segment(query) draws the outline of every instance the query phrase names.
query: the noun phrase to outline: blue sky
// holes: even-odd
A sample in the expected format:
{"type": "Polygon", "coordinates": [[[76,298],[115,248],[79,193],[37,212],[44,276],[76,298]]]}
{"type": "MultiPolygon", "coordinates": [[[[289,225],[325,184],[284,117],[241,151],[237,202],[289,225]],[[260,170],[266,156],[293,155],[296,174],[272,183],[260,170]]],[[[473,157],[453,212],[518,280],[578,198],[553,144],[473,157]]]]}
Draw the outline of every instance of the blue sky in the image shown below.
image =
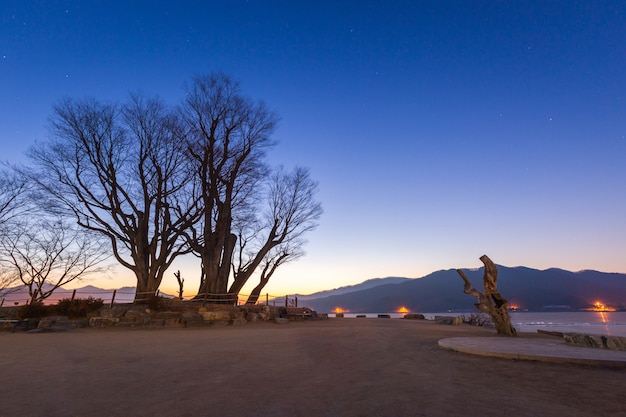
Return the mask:
{"type": "MultiPolygon", "coordinates": [[[[67,96],[123,101],[130,91],[142,91],[175,104],[183,97],[183,83],[195,75],[221,70],[239,80],[246,95],[266,102],[282,119],[275,136],[278,145],[269,156],[272,164],[307,166],[320,184],[319,197],[326,211],[317,230],[309,235],[306,258],[282,267],[267,288],[271,294],[304,293],[358,283],[369,278],[389,276],[420,277],[438,269],[480,266],[478,257],[486,253],[498,264],[538,268],[591,269],[626,273],[626,6],[620,2],[588,1],[222,1],[218,2],[108,1],[6,1],[0,9],[0,159],[23,163],[25,150],[46,136],[46,124],[53,102],[67,96]]],[[[165,280],[162,288],[175,287],[174,270],[180,268],[192,293],[199,268],[194,262],[180,261],[165,280]]],[[[120,267],[112,276],[92,283],[106,287],[135,284],[132,276],[120,267]]]]}

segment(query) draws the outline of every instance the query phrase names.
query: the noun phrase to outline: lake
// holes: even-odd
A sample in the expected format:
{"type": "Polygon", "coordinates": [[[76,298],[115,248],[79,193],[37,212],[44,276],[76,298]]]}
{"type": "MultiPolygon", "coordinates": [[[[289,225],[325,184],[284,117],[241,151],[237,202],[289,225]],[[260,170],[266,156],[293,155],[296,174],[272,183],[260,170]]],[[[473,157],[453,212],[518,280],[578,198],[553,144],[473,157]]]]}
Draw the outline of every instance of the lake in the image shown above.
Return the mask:
{"type": "MultiPolygon", "coordinates": [[[[622,311],[616,312],[602,312],[579,311],[575,312],[510,312],[512,324],[519,332],[535,332],[539,329],[543,330],[563,332],[575,332],[626,337],[626,312],[622,311]]],[[[448,316],[469,315],[473,312],[458,313],[454,312],[442,312],[438,313],[422,313],[428,319],[432,320],[436,316],[448,316]]],[[[384,313],[389,314],[391,318],[402,318],[405,313],[384,313]]],[[[376,318],[379,313],[360,313],[369,318],[376,318]]],[[[358,314],[344,313],[345,318],[355,318],[358,314]]],[[[329,313],[329,317],[334,317],[334,313],[329,313]]]]}

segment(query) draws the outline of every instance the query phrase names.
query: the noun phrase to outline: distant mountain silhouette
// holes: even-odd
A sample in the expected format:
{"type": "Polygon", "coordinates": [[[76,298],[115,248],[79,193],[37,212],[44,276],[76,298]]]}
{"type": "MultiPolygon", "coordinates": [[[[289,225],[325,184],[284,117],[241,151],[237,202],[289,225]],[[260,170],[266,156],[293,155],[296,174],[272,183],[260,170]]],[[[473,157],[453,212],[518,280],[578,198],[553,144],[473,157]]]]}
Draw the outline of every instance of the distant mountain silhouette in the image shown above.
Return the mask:
{"type": "MultiPolygon", "coordinates": [[[[378,278],[367,280],[359,284],[323,291],[308,295],[297,295],[300,305],[310,307],[321,313],[330,312],[337,307],[356,313],[382,313],[393,312],[403,306],[414,312],[438,312],[450,310],[463,311],[475,311],[475,298],[463,292],[463,282],[454,269],[434,272],[424,277],[415,279],[398,277],[378,278]]],[[[555,268],[540,270],[523,267],[498,266],[498,288],[502,295],[509,300],[509,305],[517,305],[521,308],[536,311],[551,309],[574,309],[587,308],[599,300],[606,305],[626,309],[626,274],[608,273],[590,270],[572,272],[555,268]]],[[[110,302],[114,290],[88,286],[76,289],[76,298],[101,298],[106,303],[110,302]]],[[[29,299],[26,286],[18,286],[10,293],[0,297],[0,302],[4,297],[4,305],[23,304],[29,299]]],[[[134,301],[135,287],[124,287],[116,290],[115,303],[130,303],[134,301]]],[[[475,288],[483,292],[483,268],[477,269],[463,269],[475,288]]],[[[73,289],[58,288],[45,303],[55,303],[64,298],[71,298],[73,289]]]]}
{"type": "Polygon", "coordinates": [[[300,301],[312,299],[316,299],[326,297],[344,294],[367,289],[380,286],[381,285],[403,283],[411,280],[411,278],[395,277],[387,277],[385,278],[376,278],[370,279],[358,284],[337,288],[330,290],[326,290],[307,295],[296,295],[300,301]]]}
{"type": "MultiPolygon", "coordinates": [[[[114,289],[104,289],[90,285],[79,288],[76,288],[76,293],[75,298],[85,299],[91,297],[98,299],[102,299],[105,303],[109,303],[113,295],[114,289]]],[[[0,301],[4,300],[4,306],[9,306],[18,303],[22,305],[29,301],[28,288],[24,285],[11,288],[4,292],[4,295],[0,295],[0,301]]],[[[136,287],[123,287],[116,290],[115,299],[115,303],[132,303],[135,295],[136,287]]],[[[60,287],[55,290],[50,297],[45,300],[45,304],[54,304],[62,299],[71,298],[75,289],[67,289],[60,287]]],[[[44,292],[52,288],[52,285],[44,284],[44,292]]]]}
{"type": "MultiPolygon", "coordinates": [[[[591,270],[572,272],[554,268],[543,271],[524,267],[511,267],[498,266],[498,288],[502,295],[509,300],[509,305],[517,305],[521,308],[536,311],[551,309],[578,309],[590,307],[595,301],[600,301],[606,305],[626,308],[626,274],[606,273],[591,270]]],[[[465,311],[476,311],[474,306],[475,298],[463,292],[463,282],[454,268],[435,272],[422,278],[390,283],[381,280],[381,285],[341,294],[337,293],[328,296],[306,298],[302,304],[310,307],[319,312],[331,312],[337,307],[356,313],[368,312],[372,313],[393,312],[403,306],[414,312],[437,312],[450,310],[465,311]]],[[[483,268],[471,270],[464,269],[474,288],[483,291],[483,268]]]]}

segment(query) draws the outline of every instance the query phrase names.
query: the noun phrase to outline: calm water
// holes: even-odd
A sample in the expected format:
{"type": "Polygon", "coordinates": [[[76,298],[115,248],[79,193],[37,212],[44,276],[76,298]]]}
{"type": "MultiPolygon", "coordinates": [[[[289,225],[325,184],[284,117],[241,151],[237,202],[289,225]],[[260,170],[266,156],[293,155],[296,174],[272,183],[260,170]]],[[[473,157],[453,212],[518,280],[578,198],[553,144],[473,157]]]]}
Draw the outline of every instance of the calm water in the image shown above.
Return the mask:
{"type": "MultiPolygon", "coordinates": [[[[569,332],[576,332],[620,336],[626,337],[626,312],[621,311],[619,312],[510,312],[511,318],[513,326],[520,332],[535,332],[539,329],[552,331],[569,332]]],[[[473,314],[469,312],[463,313],[446,313],[423,313],[427,319],[434,319],[435,315],[450,316],[454,316],[463,314],[468,315],[473,314]]],[[[402,318],[404,313],[387,313],[393,318],[402,318]]],[[[358,314],[345,313],[343,317],[350,318],[354,318],[358,314]]],[[[378,313],[365,313],[366,317],[377,317],[378,313]]],[[[328,315],[333,318],[333,312],[328,315]]]]}

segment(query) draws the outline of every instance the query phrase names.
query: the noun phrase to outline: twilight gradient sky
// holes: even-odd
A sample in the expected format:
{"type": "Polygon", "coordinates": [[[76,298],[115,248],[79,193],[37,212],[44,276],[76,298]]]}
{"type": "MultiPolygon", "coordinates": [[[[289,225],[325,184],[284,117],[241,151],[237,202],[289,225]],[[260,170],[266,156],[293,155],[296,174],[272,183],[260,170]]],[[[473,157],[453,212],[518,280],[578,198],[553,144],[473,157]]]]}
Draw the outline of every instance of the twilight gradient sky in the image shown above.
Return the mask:
{"type": "MultiPolygon", "coordinates": [[[[326,209],[319,228],[309,235],[306,257],[279,270],[266,289],[272,294],[305,293],[358,283],[369,278],[391,276],[420,277],[438,269],[480,266],[479,256],[486,253],[498,264],[538,268],[591,269],[626,273],[626,4],[612,1],[203,1],[41,1],[4,0],[0,9],[0,160],[23,161],[25,149],[46,137],[46,123],[53,103],[64,96],[123,101],[129,91],[142,91],[175,104],[183,97],[182,84],[196,74],[223,71],[241,81],[243,91],[252,98],[264,100],[283,117],[275,138],[279,143],[269,157],[274,164],[308,166],[320,184],[319,198],[326,209]]],[[[174,270],[181,268],[189,294],[197,288],[197,262],[180,261],[165,279],[162,289],[175,288],[174,270]]],[[[89,282],[106,288],[135,284],[133,277],[119,266],[112,278],[89,282]]]]}

